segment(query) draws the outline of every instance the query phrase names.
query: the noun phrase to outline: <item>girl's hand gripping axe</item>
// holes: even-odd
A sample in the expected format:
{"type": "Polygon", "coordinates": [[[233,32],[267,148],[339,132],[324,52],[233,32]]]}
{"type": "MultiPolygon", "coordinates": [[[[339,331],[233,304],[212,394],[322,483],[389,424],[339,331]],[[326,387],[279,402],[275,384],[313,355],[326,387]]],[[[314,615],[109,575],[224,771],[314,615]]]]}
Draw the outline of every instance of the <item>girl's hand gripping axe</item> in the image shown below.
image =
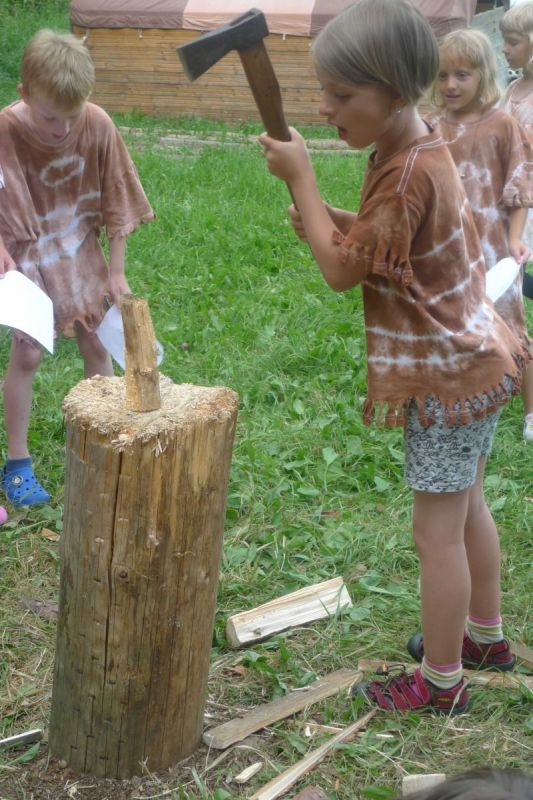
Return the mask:
{"type": "Polygon", "coordinates": [[[283,112],[280,88],[269,56],[263,41],[269,32],[264,14],[259,9],[251,9],[227,24],[205,34],[196,39],[177,48],[178,54],[187,75],[191,81],[199,77],[228,53],[235,49],[238,53],[257,107],[264,125],[269,136],[280,141],[290,141],[291,137],[283,112]]]}

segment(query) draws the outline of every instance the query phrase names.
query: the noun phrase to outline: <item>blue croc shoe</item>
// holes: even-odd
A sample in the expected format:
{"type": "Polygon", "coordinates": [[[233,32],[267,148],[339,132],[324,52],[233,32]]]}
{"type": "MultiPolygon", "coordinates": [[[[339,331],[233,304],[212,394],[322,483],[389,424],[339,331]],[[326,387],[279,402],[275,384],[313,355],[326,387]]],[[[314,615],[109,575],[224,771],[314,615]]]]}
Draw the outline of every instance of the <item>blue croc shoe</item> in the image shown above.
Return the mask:
{"type": "Polygon", "coordinates": [[[1,478],[1,486],[7,498],[15,507],[32,506],[48,503],[50,500],[50,496],[37,480],[34,474],[30,459],[24,459],[24,463],[17,462],[13,465],[8,463],[3,467],[1,478]]]}

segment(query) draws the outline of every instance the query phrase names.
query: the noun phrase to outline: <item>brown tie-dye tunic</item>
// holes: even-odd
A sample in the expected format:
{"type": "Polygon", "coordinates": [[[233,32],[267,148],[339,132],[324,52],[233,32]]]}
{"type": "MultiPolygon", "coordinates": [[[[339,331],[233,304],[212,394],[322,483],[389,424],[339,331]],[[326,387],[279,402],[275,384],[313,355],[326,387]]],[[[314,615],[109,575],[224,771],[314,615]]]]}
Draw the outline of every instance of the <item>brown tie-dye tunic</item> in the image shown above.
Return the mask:
{"type": "Polygon", "coordinates": [[[52,298],[57,330],[72,335],[74,321],[78,320],[90,331],[97,326],[103,315],[103,299],[108,290],[108,269],[99,240],[101,229],[106,228],[107,237],[126,236],[142,223],[151,220],[154,216],[125,145],[108,115],[96,105],[88,103],[65,139],[60,144],[45,144],[33,134],[10,106],[0,111],[0,159],[3,175],[0,185],[0,234],[19,269],[42,288],[52,298]]]}
{"type": "MultiPolygon", "coordinates": [[[[519,95],[522,84],[522,78],[512,82],[508,87],[504,95],[500,102],[500,106],[502,110],[512,115],[522,125],[528,136],[529,142],[533,148],[533,89],[524,97],[519,99],[519,95]]],[[[523,238],[530,248],[533,251],[533,209],[530,208],[523,238]]],[[[533,252],[530,255],[530,260],[533,261],[533,252]]]]}
{"type": "Polygon", "coordinates": [[[390,426],[404,423],[406,406],[415,399],[423,425],[433,422],[424,407],[428,397],[441,401],[447,422],[465,422],[491,412],[508,399],[504,376],[512,378],[514,391],[518,391],[527,350],[510,330],[485,295],[485,268],[481,247],[465,194],[451,157],[440,136],[432,132],[398,153],[380,162],[372,155],[364,182],[359,213],[348,235],[334,235],[342,264],[350,264],[362,282],[368,359],[368,395],[363,414],[367,424],[376,414],[390,426]]]}
{"type": "MultiPolygon", "coordinates": [[[[491,269],[498,261],[509,256],[509,213],[512,208],[533,206],[533,166],[531,146],[525,132],[518,122],[508,114],[498,109],[491,109],[477,121],[469,123],[452,123],[446,120],[442,114],[431,120],[437,123],[454,159],[472,210],[476,227],[481,240],[487,270],[491,269]]],[[[519,274],[513,284],[496,303],[497,311],[519,336],[525,326],[525,317],[522,294],[522,278],[519,274]]]]}

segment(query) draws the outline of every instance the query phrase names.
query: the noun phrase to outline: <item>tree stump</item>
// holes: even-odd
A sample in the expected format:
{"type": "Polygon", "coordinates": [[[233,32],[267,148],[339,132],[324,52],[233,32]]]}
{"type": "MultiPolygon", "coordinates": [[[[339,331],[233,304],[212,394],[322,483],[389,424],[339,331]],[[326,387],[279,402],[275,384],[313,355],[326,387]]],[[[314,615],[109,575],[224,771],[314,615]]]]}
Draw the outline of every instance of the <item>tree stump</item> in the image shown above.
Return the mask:
{"type": "Polygon", "coordinates": [[[67,445],[64,528],[61,543],[60,601],[50,731],[50,750],[72,769],[99,777],[128,778],[147,770],[165,769],[191,754],[201,741],[230,462],[237,411],[237,395],[229,389],[178,385],[160,375],[161,408],[151,411],[131,411],[127,404],[125,379],[97,377],[80,382],[66,397],[63,407],[67,423],[67,445]]]}

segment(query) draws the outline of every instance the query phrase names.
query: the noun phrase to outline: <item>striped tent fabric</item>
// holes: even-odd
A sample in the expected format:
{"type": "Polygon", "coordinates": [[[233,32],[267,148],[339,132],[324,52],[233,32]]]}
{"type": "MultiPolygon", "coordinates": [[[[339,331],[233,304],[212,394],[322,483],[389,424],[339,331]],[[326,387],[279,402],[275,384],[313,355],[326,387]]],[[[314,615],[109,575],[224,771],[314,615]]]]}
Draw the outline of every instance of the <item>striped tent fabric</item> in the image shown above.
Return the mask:
{"type": "MultiPolygon", "coordinates": [[[[353,4],[353,0],[182,0],[181,0],[71,0],[71,23],[86,28],[184,29],[202,32],[217,28],[254,7],[262,11],[265,15],[270,32],[275,34],[313,37],[332,18],[345,8],[353,4]]],[[[416,4],[428,19],[438,35],[454,28],[468,25],[475,11],[476,0],[415,0],[416,4]]]]}

